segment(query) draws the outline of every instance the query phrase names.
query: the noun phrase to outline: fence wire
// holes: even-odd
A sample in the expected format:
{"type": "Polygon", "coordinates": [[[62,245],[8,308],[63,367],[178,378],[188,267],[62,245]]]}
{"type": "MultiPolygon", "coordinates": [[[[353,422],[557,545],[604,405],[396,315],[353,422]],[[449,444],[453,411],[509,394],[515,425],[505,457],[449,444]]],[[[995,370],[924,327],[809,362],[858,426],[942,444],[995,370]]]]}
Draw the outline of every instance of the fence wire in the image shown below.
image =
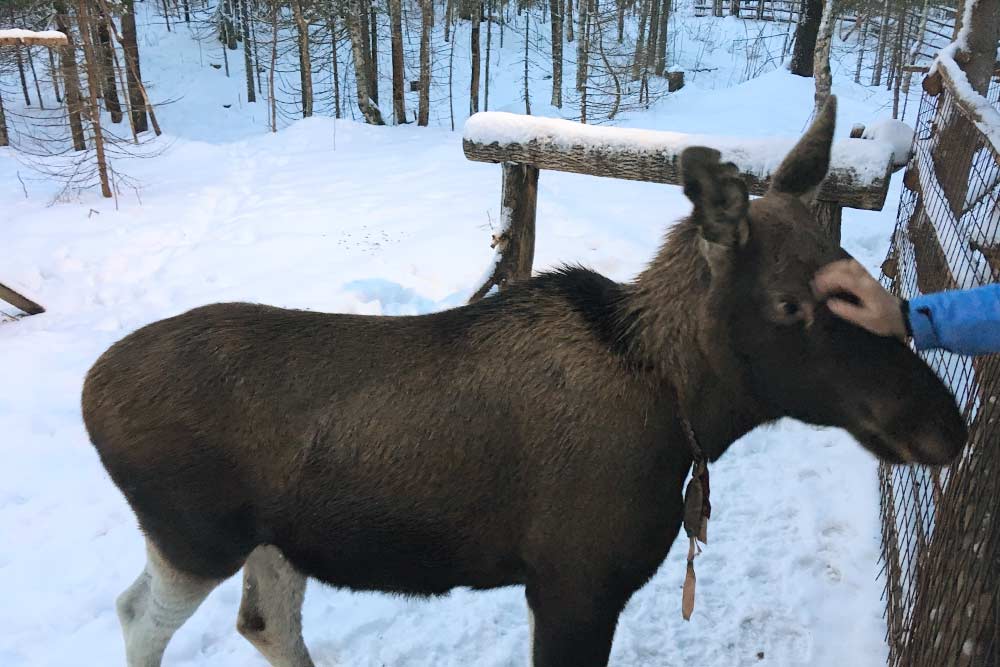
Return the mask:
{"type": "MultiPolygon", "coordinates": [[[[971,359],[936,350],[922,355],[954,392],[969,428],[969,442],[960,459],[948,468],[881,465],[880,476],[886,611],[890,666],[895,667],[1000,667],[1000,423],[1000,354],[971,359]]],[[[918,114],[915,154],[908,167],[892,243],[883,268],[883,283],[903,298],[946,289],[967,288],[1000,281],[1000,157],[947,87],[937,97],[924,93],[918,114]]],[[[996,105],[998,85],[993,84],[988,97],[996,105]]]]}

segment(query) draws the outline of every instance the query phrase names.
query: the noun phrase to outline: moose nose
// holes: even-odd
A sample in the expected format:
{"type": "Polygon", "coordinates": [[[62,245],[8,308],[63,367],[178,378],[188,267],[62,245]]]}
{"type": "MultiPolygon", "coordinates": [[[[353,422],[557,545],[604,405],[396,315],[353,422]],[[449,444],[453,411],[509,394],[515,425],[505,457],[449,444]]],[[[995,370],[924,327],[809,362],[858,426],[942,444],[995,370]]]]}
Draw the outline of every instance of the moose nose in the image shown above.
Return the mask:
{"type": "Polygon", "coordinates": [[[955,414],[942,419],[937,419],[931,426],[922,428],[914,434],[909,447],[911,457],[915,462],[930,465],[946,465],[951,463],[959,456],[967,440],[967,429],[956,409],[955,414]]]}

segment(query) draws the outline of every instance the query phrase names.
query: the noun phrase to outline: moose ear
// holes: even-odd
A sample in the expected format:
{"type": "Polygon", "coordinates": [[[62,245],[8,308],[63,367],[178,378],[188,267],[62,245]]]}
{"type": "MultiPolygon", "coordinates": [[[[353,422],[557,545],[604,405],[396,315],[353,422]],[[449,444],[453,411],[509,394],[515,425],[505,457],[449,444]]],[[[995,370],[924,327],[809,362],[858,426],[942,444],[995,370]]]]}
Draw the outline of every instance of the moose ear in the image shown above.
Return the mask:
{"type": "Polygon", "coordinates": [[[735,249],[745,245],[749,237],[748,209],[749,201],[746,183],[740,178],[738,168],[733,163],[720,163],[720,152],[714,149],[703,147],[691,147],[684,150],[680,157],[680,167],[685,194],[695,206],[691,220],[700,227],[703,240],[717,251],[735,249]]]}
{"type": "Polygon", "coordinates": [[[832,142],[836,121],[837,100],[835,96],[830,96],[804,136],[799,141],[783,161],[773,176],[771,186],[772,191],[790,194],[799,198],[805,203],[811,203],[821,182],[825,178],[829,168],[832,142]]]}

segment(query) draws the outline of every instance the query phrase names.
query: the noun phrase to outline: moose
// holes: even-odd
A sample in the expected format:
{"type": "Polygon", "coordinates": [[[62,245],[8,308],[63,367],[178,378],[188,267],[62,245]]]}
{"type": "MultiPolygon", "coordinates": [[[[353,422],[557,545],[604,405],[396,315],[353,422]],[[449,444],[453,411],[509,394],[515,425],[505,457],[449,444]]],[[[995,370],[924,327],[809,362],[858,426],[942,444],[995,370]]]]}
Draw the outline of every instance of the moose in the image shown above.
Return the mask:
{"type": "Polygon", "coordinates": [[[682,185],[694,211],[671,228],[652,262],[630,283],[618,283],[582,267],[566,267],[526,279],[476,303],[427,315],[390,317],[290,310],[247,303],[212,304],[150,324],[109,347],[86,376],[81,400],[85,425],[104,466],[132,508],[145,537],[148,557],[143,572],[117,600],[129,667],[158,667],[170,638],[218,583],[244,568],[244,588],[236,628],[276,667],[313,667],[301,634],[301,609],[307,577],[340,588],[417,596],[439,596],[458,586],[479,589],[523,585],[531,620],[533,667],[598,667],[607,665],[619,614],[663,562],[683,523],[682,489],[693,461],[692,433],[707,460],[717,460],[733,442],[757,426],[785,417],[844,429],[881,460],[940,465],[955,459],[967,435],[953,396],[927,365],[899,340],[878,337],[835,317],[809,287],[817,268],[849,255],[826,236],[807,206],[829,169],[836,105],[832,97],[775,173],[768,194],[752,201],[736,169],[711,148],[691,147],[681,153],[682,185]]]}

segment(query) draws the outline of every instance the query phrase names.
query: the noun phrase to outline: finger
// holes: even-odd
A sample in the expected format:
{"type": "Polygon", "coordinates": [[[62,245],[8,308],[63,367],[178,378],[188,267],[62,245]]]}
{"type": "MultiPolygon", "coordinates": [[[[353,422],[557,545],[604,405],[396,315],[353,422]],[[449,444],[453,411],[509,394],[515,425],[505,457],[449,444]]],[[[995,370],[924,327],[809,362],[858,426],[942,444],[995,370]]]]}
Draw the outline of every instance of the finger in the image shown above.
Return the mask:
{"type": "Polygon", "coordinates": [[[855,305],[842,299],[832,298],[827,301],[826,304],[830,311],[839,317],[854,323],[860,326],[867,328],[866,323],[869,318],[869,310],[863,307],[855,305]]]}
{"type": "Polygon", "coordinates": [[[813,288],[817,297],[823,298],[839,292],[847,292],[856,296],[859,289],[863,288],[863,279],[850,272],[843,266],[830,265],[815,275],[813,282],[813,288]]]}

